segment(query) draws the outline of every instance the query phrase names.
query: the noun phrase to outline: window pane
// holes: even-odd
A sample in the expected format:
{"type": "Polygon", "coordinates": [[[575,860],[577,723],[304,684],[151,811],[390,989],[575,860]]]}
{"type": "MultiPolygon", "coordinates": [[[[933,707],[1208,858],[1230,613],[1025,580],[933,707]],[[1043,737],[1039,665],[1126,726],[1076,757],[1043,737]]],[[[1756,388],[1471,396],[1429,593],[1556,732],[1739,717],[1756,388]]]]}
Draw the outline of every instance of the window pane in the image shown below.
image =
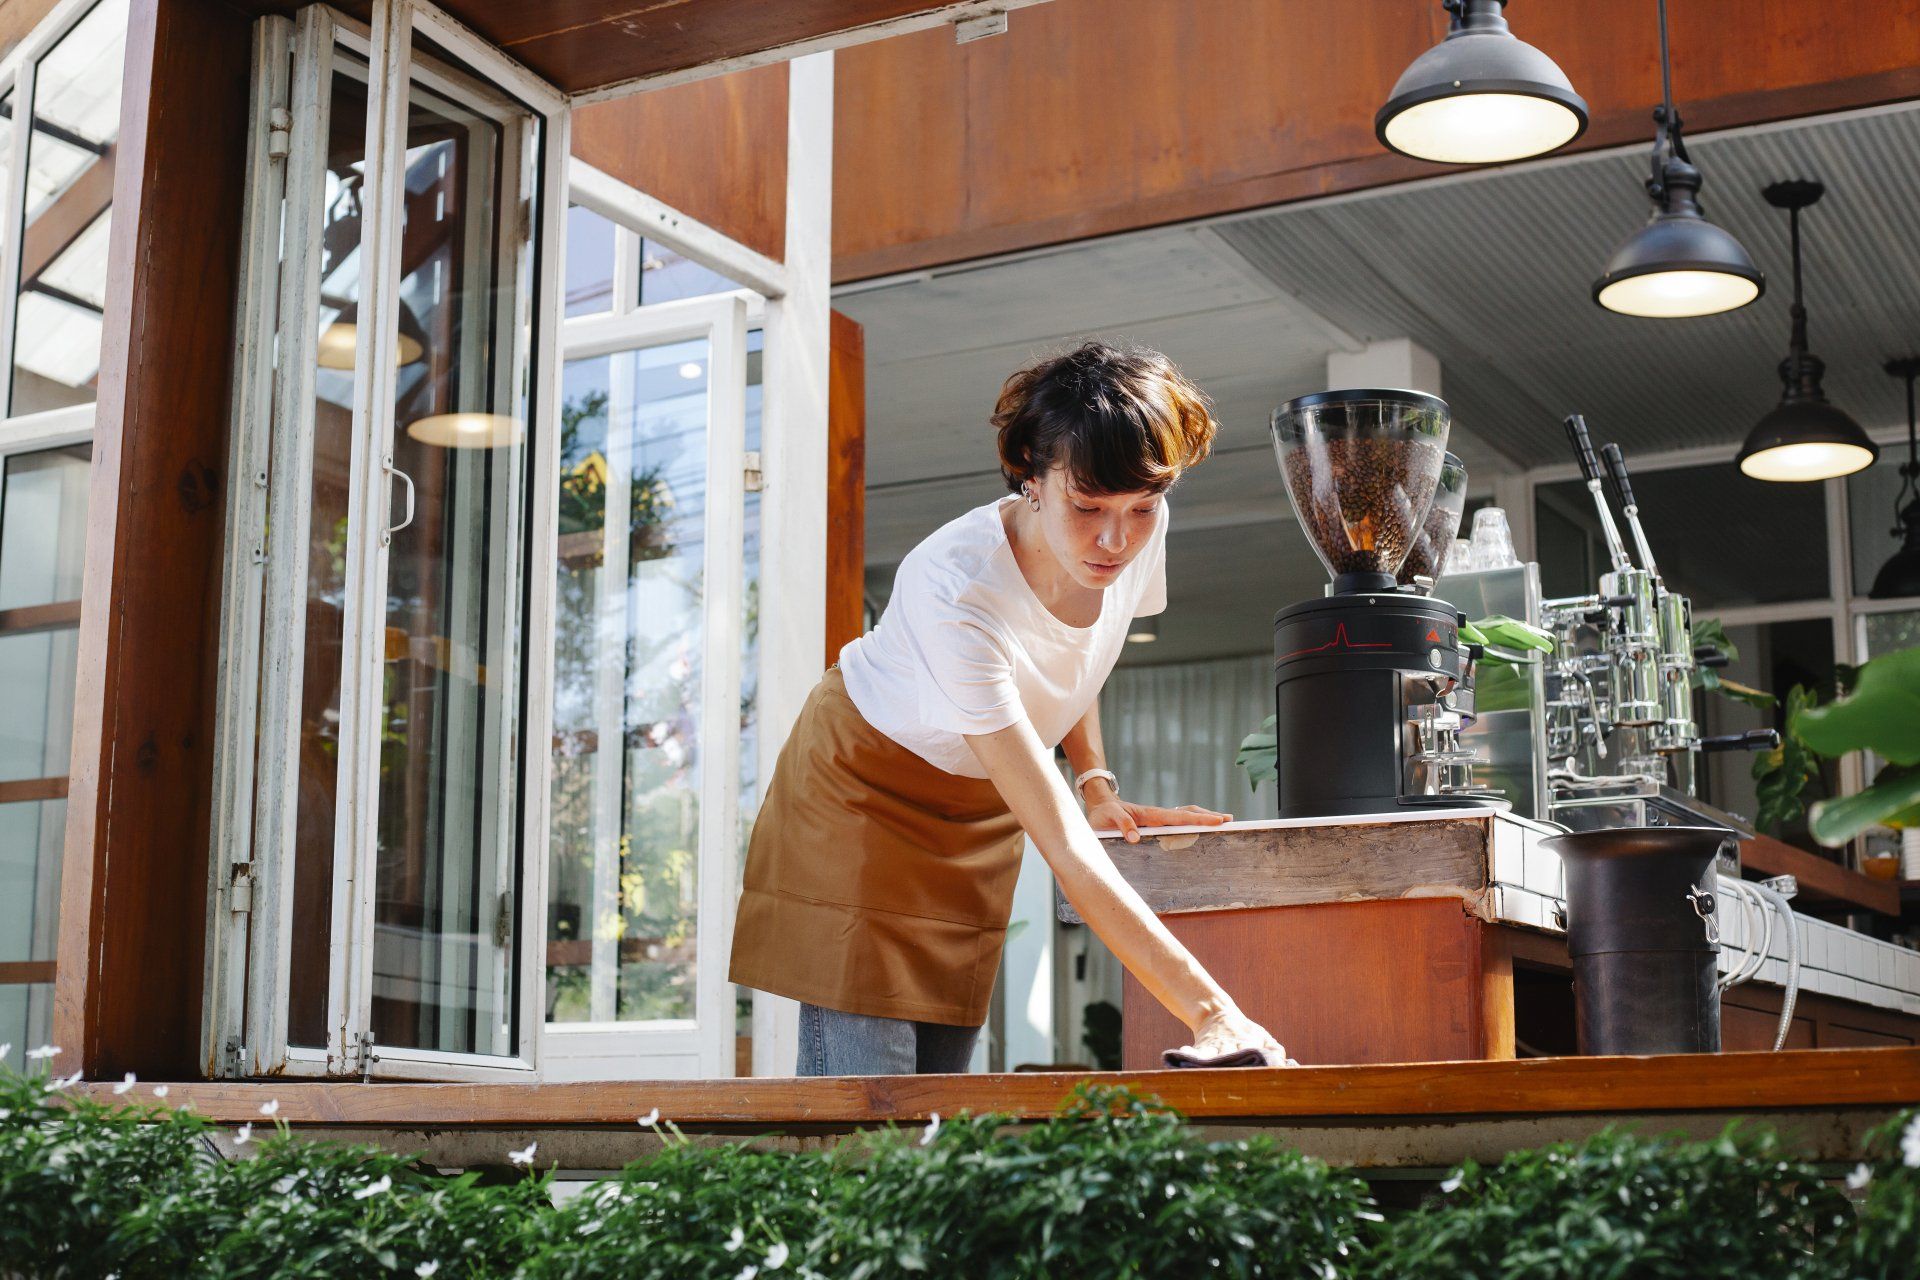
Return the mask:
{"type": "Polygon", "coordinates": [[[10,413],[16,415],[93,401],[98,370],[113,181],[114,150],[119,124],[124,39],[127,23],[127,0],[101,0],[37,65],[28,158],[25,228],[22,239],[10,413]]]}
{"type": "Polygon", "coordinates": [[[84,552],[89,446],[80,445],[7,457],[0,492],[0,726],[0,781],[66,777],[68,772],[81,572],[84,552]]]}
{"type": "MultiPolygon", "coordinates": [[[[66,801],[56,799],[0,804],[0,963],[49,962],[54,960],[66,801]]],[[[0,993],[14,989],[0,985],[0,993]]],[[[0,1041],[7,1037],[0,1027],[0,1041]]]]}
{"type": "Polygon", "coordinates": [[[36,1071],[46,1071],[47,1063],[27,1061],[24,1055],[29,1049],[50,1042],[53,988],[51,983],[0,985],[0,1043],[10,1046],[0,1058],[0,1064],[19,1072],[32,1068],[36,1071]]]}
{"type": "Polygon", "coordinates": [[[677,250],[646,238],[642,243],[642,266],[639,302],[644,305],[733,291],[741,287],[734,281],[682,256],[677,250]]]}
{"type": "Polygon", "coordinates": [[[565,283],[565,316],[607,313],[613,309],[615,228],[613,223],[596,213],[580,206],[571,206],[568,211],[565,283]]]}
{"type": "MultiPolygon", "coordinates": [[[[524,389],[515,355],[526,346],[519,319],[531,255],[518,253],[513,237],[523,164],[521,132],[414,85],[410,93],[394,465],[414,486],[415,518],[392,537],[388,564],[386,654],[378,807],[372,1029],[379,1045],[501,1055],[515,1048],[519,850],[524,556],[530,447],[524,389]]],[[[395,520],[404,521],[406,480],[393,484],[395,520]]]]}
{"type": "Polygon", "coordinates": [[[1866,642],[1863,660],[1904,649],[1920,647],[1920,609],[1893,613],[1866,615],[1864,619],[1866,642]]]}
{"type": "Polygon", "coordinates": [[[318,337],[301,696],[301,717],[288,1004],[288,1041],[294,1046],[321,1047],[327,1045],[329,964],[334,947],[333,904],[347,539],[350,507],[352,415],[359,301],[363,163],[368,71],[365,63],[345,50],[337,50],[329,119],[330,142],[323,196],[318,337]]]}
{"type": "Polygon", "coordinates": [[[561,508],[561,549],[556,612],[555,761],[549,899],[548,1018],[561,1022],[684,1019],[694,1017],[701,751],[699,743],[709,350],[703,339],[568,362],[566,366],[561,508]]]}
{"type": "MultiPolygon", "coordinates": [[[[1825,598],[1829,592],[1824,494],[1822,485],[1769,483],[1749,479],[1731,463],[1643,473],[1631,479],[1640,516],[1663,576],[1672,588],[1693,598],[1696,611],[1825,598]]],[[[1582,481],[1568,481],[1536,487],[1537,549],[1541,561],[1543,590],[1549,597],[1586,594],[1597,589],[1597,576],[1609,566],[1594,505],[1582,481]]],[[[1631,547],[1631,536],[1616,505],[1614,515],[1631,547]]]]}
{"type": "MultiPolygon", "coordinates": [[[[1798,683],[1814,689],[1823,701],[1831,699],[1834,668],[1833,626],[1826,617],[1799,621],[1727,627],[1728,637],[1739,651],[1739,659],[1721,671],[1724,677],[1777,695],[1777,706],[1765,712],[1721,694],[1699,693],[1696,700],[1703,737],[1730,734],[1765,727],[1781,728],[1788,691],[1798,683]]],[[[1752,773],[1756,755],[1749,752],[1704,752],[1700,758],[1700,796],[1709,803],[1750,820],[1758,813],[1757,789],[1752,773]]],[[[1810,784],[1803,796],[1807,802],[1832,793],[1839,777],[1833,761],[1822,762],[1823,781],[1810,784]]],[[[1812,849],[1817,847],[1806,835],[1804,817],[1784,831],[1771,833],[1812,849]]]]}
{"type": "MultiPolygon", "coordinates": [[[[1854,595],[1868,596],[1881,567],[1904,545],[1905,532],[1899,521],[1900,467],[1907,461],[1907,450],[1905,442],[1884,448],[1874,465],[1847,477],[1848,501],[1854,595]]],[[[1914,501],[1910,491],[1906,501],[1914,501]]]]}

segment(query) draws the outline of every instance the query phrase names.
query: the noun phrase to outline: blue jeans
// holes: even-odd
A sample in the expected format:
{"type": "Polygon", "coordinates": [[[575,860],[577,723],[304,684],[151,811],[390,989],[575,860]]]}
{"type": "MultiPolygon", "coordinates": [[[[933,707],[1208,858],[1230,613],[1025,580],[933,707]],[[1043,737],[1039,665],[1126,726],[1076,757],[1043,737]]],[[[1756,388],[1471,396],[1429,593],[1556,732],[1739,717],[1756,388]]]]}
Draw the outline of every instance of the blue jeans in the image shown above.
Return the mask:
{"type": "Polygon", "coordinates": [[[956,1026],[852,1014],[803,1003],[800,1007],[797,1075],[805,1077],[966,1073],[981,1028],[956,1026]]]}

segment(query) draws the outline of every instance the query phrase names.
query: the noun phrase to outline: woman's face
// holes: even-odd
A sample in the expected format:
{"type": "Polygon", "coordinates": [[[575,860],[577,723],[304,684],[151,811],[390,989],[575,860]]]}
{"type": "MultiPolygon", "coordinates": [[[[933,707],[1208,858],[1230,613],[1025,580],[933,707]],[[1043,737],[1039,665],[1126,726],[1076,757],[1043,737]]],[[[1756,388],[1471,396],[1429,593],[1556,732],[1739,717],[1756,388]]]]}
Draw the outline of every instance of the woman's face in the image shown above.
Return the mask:
{"type": "Polygon", "coordinates": [[[1163,495],[1153,490],[1122,494],[1092,494],[1075,490],[1064,468],[1056,466],[1031,482],[1041,498],[1037,518],[1046,545],[1076,582],[1092,589],[1103,589],[1115,583],[1121,571],[1145,546],[1157,522],[1163,495]]]}

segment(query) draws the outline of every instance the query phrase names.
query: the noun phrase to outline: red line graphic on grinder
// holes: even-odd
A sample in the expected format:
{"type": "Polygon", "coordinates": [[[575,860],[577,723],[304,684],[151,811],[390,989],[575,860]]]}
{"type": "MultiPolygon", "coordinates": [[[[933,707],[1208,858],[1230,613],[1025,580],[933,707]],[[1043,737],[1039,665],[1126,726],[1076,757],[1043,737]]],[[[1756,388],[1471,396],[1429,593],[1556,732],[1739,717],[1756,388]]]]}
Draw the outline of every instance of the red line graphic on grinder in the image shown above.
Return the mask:
{"type": "Polygon", "coordinates": [[[1356,650],[1361,649],[1388,648],[1394,647],[1392,642],[1352,642],[1348,637],[1344,623],[1336,623],[1336,631],[1332,640],[1322,645],[1304,649],[1283,655],[1278,661],[1286,661],[1294,657],[1340,649],[1356,650]]]}

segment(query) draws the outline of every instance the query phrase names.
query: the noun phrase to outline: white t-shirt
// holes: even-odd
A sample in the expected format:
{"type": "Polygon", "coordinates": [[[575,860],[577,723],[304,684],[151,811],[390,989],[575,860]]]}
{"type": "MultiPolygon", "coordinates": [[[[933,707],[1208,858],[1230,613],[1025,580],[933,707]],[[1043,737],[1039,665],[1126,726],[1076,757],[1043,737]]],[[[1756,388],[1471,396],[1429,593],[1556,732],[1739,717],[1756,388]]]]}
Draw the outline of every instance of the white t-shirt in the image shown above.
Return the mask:
{"type": "Polygon", "coordinates": [[[1018,495],[1010,495],[953,519],[914,548],[900,564],[890,600],[875,629],[845,645],[838,658],[848,694],[865,719],[888,737],[948,773],[975,778],[987,776],[962,736],[992,733],[1015,723],[1024,711],[1045,746],[1056,747],[1093,704],[1117,661],[1133,618],[1156,614],[1166,609],[1165,546],[1169,518],[1165,499],[1148,542],[1103,592],[1102,613],[1090,627],[1074,627],[1058,619],[1038,599],[1016,562],[1001,513],[1018,495]]]}

